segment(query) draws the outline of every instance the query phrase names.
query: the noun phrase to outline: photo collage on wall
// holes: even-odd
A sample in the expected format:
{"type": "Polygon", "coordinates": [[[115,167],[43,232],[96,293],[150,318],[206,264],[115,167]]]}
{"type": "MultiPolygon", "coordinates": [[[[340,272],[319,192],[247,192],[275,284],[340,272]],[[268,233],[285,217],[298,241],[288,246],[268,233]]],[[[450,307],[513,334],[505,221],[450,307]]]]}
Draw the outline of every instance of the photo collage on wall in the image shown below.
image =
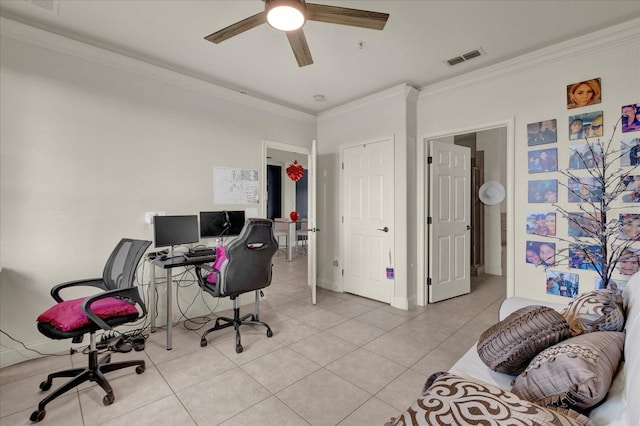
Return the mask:
{"type": "MultiPolygon", "coordinates": [[[[580,273],[550,270],[554,266],[559,267],[556,258],[556,241],[589,237],[598,233],[601,226],[599,212],[590,212],[582,207],[581,203],[599,203],[604,196],[600,181],[588,170],[602,166],[603,152],[597,139],[605,136],[605,118],[603,109],[598,107],[603,97],[600,77],[566,85],[567,129],[560,131],[557,118],[546,118],[541,121],[527,124],[528,161],[528,172],[531,176],[528,182],[528,201],[530,208],[526,216],[526,233],[536,239],[526,241],[526,263],[546,268],[546,293],[572,298],[579,294],[580,273]],[[568,208],[573,211],[566,216],[567,224],[566,236],[556,232],[556,223],[566,217],[557,215],[554,204],[558,202],[558,183],[567,188],[567,198],[568,208]],[[565,147],[546,146],[565,142],[565,147]],[[562,161],[558,151],[569,159],[562,161]]],[[[620,141],[620,167],[632,167],[640,164],[640,134],[632,134],[640,131],[640,103],[621,106],[621,130],[624,138],[620,141]]],[[[592,261],[600,259],[603,255],[600,246],[568,245],[568,269],[596,271],[592,261]]],[[[640,241],[640,209],[638,213],[615,214],[621,224],[618,241],[640,241]]],[[[618,200],[623,203],[640,203],[640,168],[637,174],[625,174],[620,179],[621,194],[618,200]]],[[[616,270],[623,276],[631,275],[640,269],[640,249],[628,248],[620,257],[616,270]]],[[[602,280],[598,276],[593,284],[594,289],[603,288],[602,280]]],[[[623,279],[615,279],[615,283],[620,290],[627,282],[623,279]]],[[[584,291],[588,291],[592,285],[584,283],[584,291]]]]}

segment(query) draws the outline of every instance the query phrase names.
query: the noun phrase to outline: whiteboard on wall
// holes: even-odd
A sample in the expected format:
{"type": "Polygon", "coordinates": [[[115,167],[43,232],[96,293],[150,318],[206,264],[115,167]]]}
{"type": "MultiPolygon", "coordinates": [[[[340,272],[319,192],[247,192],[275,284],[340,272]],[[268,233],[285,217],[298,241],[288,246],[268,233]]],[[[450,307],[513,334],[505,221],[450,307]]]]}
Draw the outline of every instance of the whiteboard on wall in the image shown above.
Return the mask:
{"type": "Polygon", "coordinates": [[[257,204],[259,201],[259,179],[258,170],[250,169],[223,167],[213,167],[213,200],[214,204],[257,204]]]}

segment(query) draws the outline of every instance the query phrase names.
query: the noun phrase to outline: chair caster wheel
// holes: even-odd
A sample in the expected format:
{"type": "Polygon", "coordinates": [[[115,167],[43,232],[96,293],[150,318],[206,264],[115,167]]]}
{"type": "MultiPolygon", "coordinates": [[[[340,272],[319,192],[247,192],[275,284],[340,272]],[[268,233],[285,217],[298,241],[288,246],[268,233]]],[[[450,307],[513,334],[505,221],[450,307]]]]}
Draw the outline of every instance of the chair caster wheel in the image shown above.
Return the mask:
{"type": "Polygon", "coordinates": [[[110,392],[103,397],[103,404],[106,406],[113,404],[113,403],[115,399],[114,394],[111,392],[110,392]]]}
{"type": "Polygon", "coordinates": [[[52,385],[52,382],[50,381],[44,381],[40,383],[39,387],[42,391],[46,391],[50,389],[52,385]]]}
{"type": "Polygon", "coordinates": [[[202,347],[206,347],[208,343],[206,339],[202,339],[200,342],[200,346],[202,347]]]}
{"type": "Polygon", "coordinates": [[[273,336],[273,333],[271,329],[268,329],[266,334],[267,338],[268,336],[269,338],[273,336]]]}
{"type": "Polygon", "coordinates": [[[240,353],[243,352],[243,346],[239,344],[236,347],[236,353],[240,353]]]}
{"type": "Polygon", "coordinates": [[[143,366],[137,366],[135,370],[137,374],[141,374],[145,372],[145,367],[143,366]]]}
{"type": "Polygon", "coordinates": [[[30,421],[35,423],[39,422],[44,419],[45,415],[46,415],[46,411],[44,409],[42,410],[36,410],[32,413],[30,417],[30,421]]]}

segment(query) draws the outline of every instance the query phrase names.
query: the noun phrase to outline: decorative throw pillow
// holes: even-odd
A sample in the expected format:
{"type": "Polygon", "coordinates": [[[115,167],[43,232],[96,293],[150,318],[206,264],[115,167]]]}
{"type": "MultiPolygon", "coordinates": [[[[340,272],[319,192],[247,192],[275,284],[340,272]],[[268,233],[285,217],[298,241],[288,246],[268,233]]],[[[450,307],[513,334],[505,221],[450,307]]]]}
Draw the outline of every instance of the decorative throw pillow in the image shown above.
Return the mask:
{"type": "Polygon", "coordinates": [[[217,273],[221,270],[223,265],[227,260],[226,254],[226,250],[225,246],[217,246],[216,249],[216,257],[214,262],[212,266],[213,266],[214,272],[209,273],[207,277],[207,282],[212,283],[216,283],[217,279],[217,273]]]}
{"type": "Polygon", "coordinates": [[[555,410],[533,404],[497,387],[472,379],[454,375],[449,373],[435,373],[439,375],[432,382],[425,394],[411,405],[404,413],[388,422],[385,426],[409,425],[504,425],[555,425],[572,426],[576,425],[596,426],[593,422],[585,416],[571,410],[555,410]]]}
{"type": "MultiPolygon", "coordinates": [[[[53,306],[49,309],[38,316],[37,321],[42,322],[46,322],[63,331],[67,331],[79,328],[91,322],[81,308],[82,302],[87,298],[79,298],[61,302],[53,306]]],[[[95,312],[97,316],[103,319],[118,316],[133,314],[137,314],[138,311],[135,305],[124,300],[113,297],[109,297],[100,299],[91,304],[91,309],[95,312]]]]}
{"type": "Polygon", "coordinates": [[[576,299],[572,300],[562,314],[570,326],[571,332],[573,336],[594,331],[623,331],[625,320],[622,299],[620,295],[610,290],[606,289],[604,290],[596,290],[579,295],[576,299]]]}
{"type": "Polygon", "coordinates": [[[477,346],[478,353],[483,362],[490,368],[495,371],[512,375],[517,375],[525,369],[533,357],[543,350],[565,339],[570,337],[569,325],[560,313],[548,307],[534,305],[530,305],[517,310],[498,323],[488,329],[480,336],[477,346]]]}
{"type": "Polygon", "coordinates": [[[535,357],[525,371],[516,378],[511,391],[521,398],[543,406],[552,406],[584,410],[595,405],[605,398],[622,356],[625,334],[621,332],[593,332],[571,338],[545,350],[535,357]]]}

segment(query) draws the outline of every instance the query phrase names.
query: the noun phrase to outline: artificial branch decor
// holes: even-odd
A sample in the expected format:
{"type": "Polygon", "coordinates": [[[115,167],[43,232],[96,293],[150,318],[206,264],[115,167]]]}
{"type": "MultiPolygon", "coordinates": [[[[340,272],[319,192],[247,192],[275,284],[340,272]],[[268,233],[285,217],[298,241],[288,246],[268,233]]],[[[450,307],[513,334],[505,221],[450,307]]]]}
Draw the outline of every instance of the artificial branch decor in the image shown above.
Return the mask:
{"type": "MultiPolygon", "coordinates": [[[[629,149],[613,147],[613,142],[620,120],[618,120],[608,141],[602,141],[599,137],[597,142],[586,140],[588,149],[582,152],[576,150],[573,154],[579,156],[581,175],[576,175],[574,169],[559,170],[567,179],[567,183],[558,182],[567,188],[569,202],[576,202],[580,212],[571,212],[557,204],[553,204],[561,216],[568,220],[569,238],[555,236],[558,240],[567,242],[569,246],[556,251],[556,261],[567,261],[570,268],[595,270],[601,279],[604,288],[615,288],[616,284],[612,277],[617,266],[634,260],[638,264],[640,257],[634,250],[634,244],[640,241],[640,226],[633,222],[640,221],[638,205],[618,203],[623,192],[628,191],[625,183],[633,180],[632,173],[640,167],[635,163],[629,168],[623,169],[617,165],[622,158],[630,153],[629,149]]],[[[619,271],[626,275],[632,275],[625,270],[619,271]]]]}

